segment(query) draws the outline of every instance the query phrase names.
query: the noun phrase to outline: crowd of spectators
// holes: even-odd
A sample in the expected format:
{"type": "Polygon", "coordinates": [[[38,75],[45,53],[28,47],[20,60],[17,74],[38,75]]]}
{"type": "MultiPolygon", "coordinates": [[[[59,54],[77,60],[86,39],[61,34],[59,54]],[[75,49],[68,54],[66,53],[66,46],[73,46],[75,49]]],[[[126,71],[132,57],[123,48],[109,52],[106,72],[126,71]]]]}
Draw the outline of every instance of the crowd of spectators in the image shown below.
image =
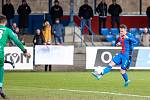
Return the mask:
{"type": "MultiPolygon", "coordinates": [[[[36,45],[50,44],[54,43],[57,45],[61,45],[64,43],[64,39],[65,33],[63,24],[61,23],[61,19],[63,15],[63,9],[60,5],[58,0],[54,0],[54,5],[52,6],[49,14],[51,15],[51,19],[52,23],[50,23],[46,18],[43,23],[43,27],[40,28],[42,29],[37,29],[33,40],[33,44],[36,45]]],[[[12,29],[18,38],[25,44],[24,39],[24,34],[28,32],[29,20],[29,16],[31,12],[31,9],[26,0],[22,0],[22,2],[19,6],[17,10],[18,16],[18,27],[17,25],[14,21],[14,17],[15,11],[13,6],[11,2],[11,0],[6,0],[6,4],[2,6],[2,14],[5,15],[8,21],[8,22],[7,26],[12,29]]],[[[122,9],[120,5],[118,4],[116,0],[112,0],[112,4],[111,4],[108,6],[105,0],[101,0],[99,4],[97,6],[95,10],[96,12],[99,16],[99,34],[102,35],[101,33],[101,29],[106,27],[107,17],[109,13],[111,17],[111,24],[112,28],[118,28],[120,24],[120,14],[122,13],[122,9]]],[[[89,33],[89,35],[94,35],[94,34],[91,27],[91,22],[94,16],[93,10],[91,6],[89,5],[88,0],[84,0],[84,3],[79,9],[78,15],[81,21],[80,25],[81,29],[81,34],[83,34],[85,26],[86,27],[88,27],[89,33]]],[[[145,44],[144,41],[149,41],[148,36],[150,34],[145,34],[148,33],[148,28],[146,28],[145,29],[140,38],[141,45],[146,46],[150,45],[149,44],[145,44]],[[146,33],[146,29],[147,29],[147,31],[146,33]]],[[[146,12],[148,19],[149,24],[148,27],[150,27],[150,7],[148,7],[146,12]]],[[[10,45],[14,46],[14,43],[10,41],[10,45]]]]}
{"type": "MultiPolygon", "coordinates": [[[[30,5],[29,7],[26,1],[27,0],[22,0],[22,4],[20,5],[19,6],[17,10],[17,12],[19,16],[19,23],[17,27],[17,25],[14,21],[14,16],[15,12],[14,7],[11,2],[11,0],[6,0],[6,4],[4,6],[3,4],[2,10],[2,14],[6,16],[7,20],[7,27],[11,28],[15,34],[17,38],[18,37],[25,46],[24,34],[27,33],[28,27],[28,22],[29,18],[28,18],[30,13],[31,13],[30,5]]],[[[15,44],[11,41],[9,41],[8,44],[10,46],[15,46],[15,44]]]]}

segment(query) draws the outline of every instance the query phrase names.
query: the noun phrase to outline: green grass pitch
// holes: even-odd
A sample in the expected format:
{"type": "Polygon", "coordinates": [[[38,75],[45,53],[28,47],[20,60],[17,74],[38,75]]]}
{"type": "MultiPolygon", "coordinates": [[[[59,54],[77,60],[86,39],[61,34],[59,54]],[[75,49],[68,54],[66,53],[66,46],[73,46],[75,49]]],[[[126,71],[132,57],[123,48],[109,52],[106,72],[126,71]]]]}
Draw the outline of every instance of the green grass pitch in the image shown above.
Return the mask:
{"type": "Polygon", "coordinates": [[[97,80],[92,76],[90,72],[46,72],[48,73],[42,72],[6,72],[5,75],[5,80],[4,89],[8,96],[10,100],[150,100],[150,71],[132,71],[128,72],[131,83],[129,87],[124,89],[123,84],[123,80],[119,72],[118,71],[114,71],[104,76],[101,80],[97,80]]]}

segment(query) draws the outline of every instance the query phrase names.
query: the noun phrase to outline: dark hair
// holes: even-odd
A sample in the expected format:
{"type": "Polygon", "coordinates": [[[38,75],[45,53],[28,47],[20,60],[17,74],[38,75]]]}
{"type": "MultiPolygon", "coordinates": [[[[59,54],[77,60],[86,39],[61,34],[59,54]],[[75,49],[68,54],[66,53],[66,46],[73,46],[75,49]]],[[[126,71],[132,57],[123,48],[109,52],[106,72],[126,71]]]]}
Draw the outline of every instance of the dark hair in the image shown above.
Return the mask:
{"type": "Polygon", "coordinates": [[[56,18],[55,21],[60,20],[59,18],[56,18]]]}
{"type": "Polygon", "coordinates": [[[88,0],[84,0],[84,2],[88,2],[88,0]]]}
{"type": "Polygon", "coordinates": [[[122,28],[127,29],[127,26],[125,24],[121,24],[119,28],[122,28]]]}
{"type": "Polygon", "coordinates": [[[59,1],[57,0],[55,0],[54,3],[59,3],[59,1]]]}
{"type": "Polygon", "coordinates": [[[22,0],[22,2],[26,2],[26,0],[22,0]]]}
{"type": "Polygon", "coordinates": [[[7,20],[6,16],[2,15],[0,15],[0,23],[5,22],[7,20]]]}
{"type": "Polygon", "coordinates": [[[45,18],[44,23],[48,21],[48,19],[46,19],[45,18]]]}

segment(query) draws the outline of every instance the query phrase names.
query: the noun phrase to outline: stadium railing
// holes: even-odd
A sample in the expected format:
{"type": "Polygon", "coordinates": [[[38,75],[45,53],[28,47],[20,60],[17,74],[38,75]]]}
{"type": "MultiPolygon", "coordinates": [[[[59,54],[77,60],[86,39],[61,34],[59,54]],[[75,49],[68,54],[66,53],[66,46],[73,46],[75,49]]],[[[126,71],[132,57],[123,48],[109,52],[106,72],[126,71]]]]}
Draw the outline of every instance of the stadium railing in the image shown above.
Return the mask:
{"type": "MultiPolygon", "coordinates": [[[[90,28],[88,27],[87,23],[86,26],[88,30],[89,30],[92,34],[91,34],[91,43],[92,43],[92,46],[96,46],[94,45],[94,35],[96,34],[92,30],[90,30],[90,28]]],[[[83,33],[80,33],[80,37],[79,37],[81,39],[81,43],[80,44],[82,46],[83,38],[82,38],[82,35],[83,33]]],[[[74,27],[79,27],[77,24],[74,25],[74,27]]],[[[81,21],[81,18],[78,16],[77,17],[81,21]]],[[[78,34],[74,34],[78,36],[78,34]]],[[[80,30],[81,30],[81,27],[80,27],[80,30]]],[[[76,33],[76,32],[73,32],[76,33]]],[[[75,29],[75,28],[74,28],[75,29]]],[[[75,31],[75,30],[74,30],[75,31]]],[[[86,46],[87,46],[87,45],[86,46]]]]}

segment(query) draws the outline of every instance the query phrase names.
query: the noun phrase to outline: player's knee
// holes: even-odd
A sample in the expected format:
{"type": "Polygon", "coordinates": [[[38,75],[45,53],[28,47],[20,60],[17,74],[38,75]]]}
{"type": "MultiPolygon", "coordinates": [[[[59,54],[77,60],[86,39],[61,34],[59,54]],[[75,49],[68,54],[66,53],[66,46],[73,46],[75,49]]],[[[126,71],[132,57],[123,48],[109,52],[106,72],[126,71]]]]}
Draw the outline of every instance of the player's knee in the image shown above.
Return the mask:
{"type": "Polygon", "coordinates": [[[108,64],[113,67],[116,65],[113,61],[112,61],[108,64]]]}
{"type": "Polygon", "coordinates": [[[126,72],[126,70],[122,69],[120,71],[121,74],[125,74],[126,72]]]}

